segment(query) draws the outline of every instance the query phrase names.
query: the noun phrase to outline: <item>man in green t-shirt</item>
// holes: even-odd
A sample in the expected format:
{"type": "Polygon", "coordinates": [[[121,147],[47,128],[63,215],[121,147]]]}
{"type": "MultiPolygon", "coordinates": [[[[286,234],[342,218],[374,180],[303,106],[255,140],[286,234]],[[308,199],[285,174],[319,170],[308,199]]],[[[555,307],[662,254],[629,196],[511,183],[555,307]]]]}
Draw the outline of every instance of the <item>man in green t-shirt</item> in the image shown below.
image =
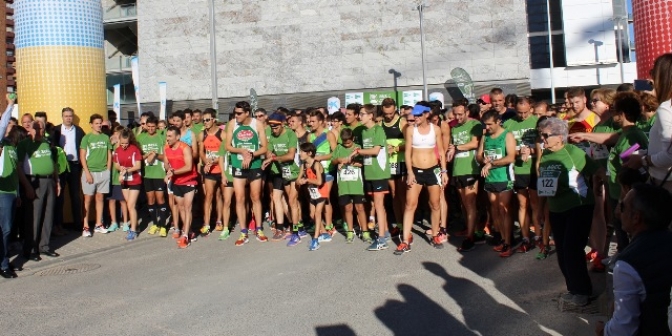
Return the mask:
{"type": "MultiPolygon", "coordinates": [[[[192,124],[191,129],[194,133],[195,134],[200,134],[204,129],[204,125],[202,121],[202,111],[198,109],[192,111],[192,124]]],[[[216,118],[216,114],[211,117],[216,118]]]]}
{"type": "Polygon", "coordinates": [[[270,172],[269,181],[272,185],[273,190],[272,197],[274,208],[274,215],[276,222],[276,231],[272,239],[278,241],[283,239],[288,235],[292,234],[288,246],[294,246],[293,240],[299,239],[298,232],[299,213],[298,194],[295,183],[299,173],[298,140],[294,132],[283,127],[286,117],[279,113],[275,113],[268,117],[267,123],[270,127],[271,131],[268,136],[269,144],[269,152],[265,160],[262,164],[262,169],[266,169],[270,166],[270,172]],[[284,195],[286,195],[288,202],[290,219],[292,223],[291,233],[289,229],[285,228],[284,221],[285,216],[283,202],[284,195]]]}
{"type": "Polygon", "coordinates": [[[85,213],[83,221],[83,237],[91,237],[91,232],[88,223],[88,219],[91,201],[95,194],[96,210],[96,216],[95,233],[108,233],[108,231],[103,225],[102,219],[103,211],[104,195],[109,193],[111,160],[112,156],[111,152],[112,148],[109,137],[101,132],[102,128],[103,118],[100,114],[93,114],[90,119],[91,132],[83,137],[80,147],[80,159],[83,170],[81,181],[82,183],[82,191],[84,195],[84,205],[85,213]]]}
{"type": "Polygon", "coordinates": [[[147,195],[147,204],[152,222],[147,234],[154,234],[160,230],[160,237],[167,237],[167,232],[166,223],[168,215],[167,207],[165,203],[164,193],[166,189],[165,180],[166,171],[163,165],[164,158],[165,136],[157,132],[158,120],[155,116],[149,116],[145,122],[145,127],[146,131],[142,136],[137,139],[140,145],[144,163],[142,176],[144,188],[147,195]]]}
{"type": "Polygon", "coordinates": [[[358,155],[362,156],[364,171],[365,189],[368,194],[372,196],[372,211],[375,211],[379,229],[379,238],[370,245],[369,250],[374,251],[382,250],[389,248],[386,242],[387,220],[387,215],[384,203],[385,196],[389,191],[389,186],[388,182],[390,175],[388,159],[386,147],[386,136],[382,127],[375,122],[376,106],[369,104],[365,104],[360,110],[360,119],[364,128],[361,134],[361,149],[357,151],[358,155]]]}
{"type": "Polygon", "coordinates": [[[23,258],[37,261],[41,260],[40,254],[56,258],[60,255],[50,249],[49,242],[51,234],[56,197],[60,192],[60,185],[58,181],[58,151],[52,147],[44,135],[46,125],[41,121],[35,120],[29,132],[30,136],[19,143],[17,149],[19,163],[34,191],[36,197],[26,205],[27,212],[23,212],[29,219],[24,223],[26,232],[24,237],[23,258]]]}
{"type": "Polygon", "coordinates": [[[345,122],[342,127],[352,129],[353,131],[354,140],[355,144],[361,147],[361,136],[362,132],[365,128],[359,120],[360,116],[360,111],[362,106],[358,104],[348,104],[344,113],[345,117],[345,122]]]}

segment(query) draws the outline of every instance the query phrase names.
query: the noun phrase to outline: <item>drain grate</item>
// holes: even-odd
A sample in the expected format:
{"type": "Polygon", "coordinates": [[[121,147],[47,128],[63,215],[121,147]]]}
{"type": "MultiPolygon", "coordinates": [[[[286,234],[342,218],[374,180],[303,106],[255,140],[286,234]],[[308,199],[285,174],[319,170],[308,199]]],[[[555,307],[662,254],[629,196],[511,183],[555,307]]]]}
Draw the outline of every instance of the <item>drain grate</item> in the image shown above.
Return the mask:
{"type": "Polygon", "coordinates": [[[36,274],[39,276],[45,276],[64,275],[77,274],[86,272],[97,269],[102,266],[98,264],[76,264],[74,265],[60,266],[41,271],[36,274]]]}

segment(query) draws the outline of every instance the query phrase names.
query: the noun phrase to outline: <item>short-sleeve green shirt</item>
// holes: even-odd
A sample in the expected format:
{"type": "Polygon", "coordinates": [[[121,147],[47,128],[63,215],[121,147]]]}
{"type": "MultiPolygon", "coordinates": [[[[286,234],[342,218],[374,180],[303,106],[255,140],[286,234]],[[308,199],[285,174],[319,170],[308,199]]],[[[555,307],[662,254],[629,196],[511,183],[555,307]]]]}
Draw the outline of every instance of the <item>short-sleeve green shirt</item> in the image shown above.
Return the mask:
{"type": "MultiPolygon", "coordinates": [[[[165,137],[157,132],[152,136],[146,133],[141,137],[138,140],[142,154],[145,155],[152,151],[160,155],[164,155],[165,137]]],[[[151,179],[163,179],[165,176],[165,169],[162,162],[157,158],[150,164],[145,159],[143,177],[151,179]]]]}
{"type": "Polygon", "coordinates": [[[110,155],[109,151],[113,149],[108,136],[102,133],[98,134],[89,133],[83,137],[80,148],[87,150],[85,156],[88,168],[90,172],[100,172],[105,171],[108,169],[107,165],[108,155],[110,155]]]}
{"type": "Polygon", "coordinates": [[[381,148],[378,154],[374,156],[366,156],[363,158],[364,172],[365,179],[370,181],[381,180],[388,180],[391,176],[389,169],[388,158],[386,147],[386,136],[382,127],[377,124],[370,128],[364,128],[361,135],[362,147],[364,149],[370,149],[380,145],[381,148]]]}
{"type": "MultiPolygon", "coordinates": [[[[535,147],[537,136],[536,126],[538,119],[536,116],[531,116],[524,120],[510,119],[503,123],[504,128],[513,134],[516,141],[516,151],[520,151],[521,147],[524,146],[531,148],[535,147]]],[[[523,161],[521,156],[517,154],[514,165],[514,173],[517,175],[530,175],[533,168],[533,156],[526,161],[523,161]]]]}
{"type": "Polygon", "coordinates": [[[272,148],[272,152],[277,156],[281,156],[285,155],[293,148],[296,150],[294,160],[286,162],[271,164],[271,173],[282,175],[282,178],[286,180],[295,180],[298,176],[299,171],[298,160],[298,140],[295,133],[293,131],[284,129],[282,134],[276,137],[273,133],[269,133],[269,147],[272,148]]]}
{"type": "MultiPolygon", "coordinates": [[[[336,171],[336,175],[338,187],[338,196],[349,195],[364,195],[363,178],[363,173],[361,167],[357,167],[350,165],[343,165],[341,169],[336,171]]],[[[332,159],[339,159],[348,157],[358,147],[354,144],[349,148],[344,147],[341,143],[336,148],[332,155],[332,159]]],[[[357,157],[354,159],[360,163],[362,162],[361,157],[357,157]]]]}
{"type": "Polygon", "coordinates": [[[623,165],[623,161],[620,157],[620,154],[624,152],[634,145],[639,143],[640,149],[638,150],[644,150],[648,149],[648,138],[642,130],[636,127],[630,127],[622,131],[617,141],[617,142],[611,150],[609,155],[607,169],[607,174],[609,178],[609,194],[612,199],[619,199],[621,190],[620,185],[617,181],[617,176],[623,165]]]}
{"type": "Polygon", "coordinates": [[[579,206],[585,205],[594,204],[594,198],[593,193],[590,187],[590,180],[592,176],[598,169],[598,165],[581,149],[571,144],[567,144],[560,150],[553,152],[547,149],[543,153],[540,163],[539,174],[537,182],[538,195],[542,197],[548,197],[549,211],[558,213],[567,211],[579,206]]]}
{"type": "MultiPolygon", "coordinates": [[[[483,133],[483,126],[478,120],[469,119],[463,124],[459,124],[451,128],[452,145],[458,146],[470,143],[473,137],[482,137],[483,133]]],[[[453,161],[453,176],[479,175],[480,170],[478,163],[475,159],[476,149],[465,151],[456,151],[453,161]]]]}
{"type": "Polygon", "coordinates": [[[27,138],[20,142],[17,147],[17,152],[19,160],[23,163],[23,167],[25,175],[32,175],[49,176],[53,174],[55,169],[55,164],[57,160],[56,152],[51,150],[50,145],[45,138],[37,142],[30,138],[27,138]]]}

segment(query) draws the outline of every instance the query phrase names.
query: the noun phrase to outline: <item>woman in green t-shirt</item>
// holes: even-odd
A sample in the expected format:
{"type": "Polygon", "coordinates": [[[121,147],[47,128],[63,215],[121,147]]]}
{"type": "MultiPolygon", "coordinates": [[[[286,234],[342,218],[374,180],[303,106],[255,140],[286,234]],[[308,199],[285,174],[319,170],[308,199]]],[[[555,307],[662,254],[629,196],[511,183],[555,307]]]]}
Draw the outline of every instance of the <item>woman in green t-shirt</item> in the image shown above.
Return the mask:
{"type": "Polygon", "coordinates": [[[538,195],[547,198],[550,223],[555,241],[559,265],[566,282],[568,292],[562,295],[561,300],[571,305],[584,306],[588,303],[588,299],[592,292],[592,284],[586,268],[584,249],[587,243],[591,226],[594,203],[594,197],[590,183],[593,175],[599,175],[599,167],[582,149],[570,144],[565,144],[568,132],[567,125],[564,121],[556,118],[549,118],[539,123],[540,134],[545,146],[539,165],[539,174],[537,183],[538,195]]]}
{"type": "Polygon", "coordinates": [[[479,145],[476,160],[482,165],[481,174],[485,179],[484,189],[487,191],[491,206],[492,221],[495,228],[501,233],[502,241],[493,250],[499,252],[501,257],[510,257],[514,252],[511,246],[512,242],[512,235],[513,221],[510,211],[510,204],[513,193],[513,165],[516,155],[516,142],[515,137],[501,126],[499,112],[495,110],[490,110],[483,115],[481,120],[484,124],[486,132],[479,145]]]}

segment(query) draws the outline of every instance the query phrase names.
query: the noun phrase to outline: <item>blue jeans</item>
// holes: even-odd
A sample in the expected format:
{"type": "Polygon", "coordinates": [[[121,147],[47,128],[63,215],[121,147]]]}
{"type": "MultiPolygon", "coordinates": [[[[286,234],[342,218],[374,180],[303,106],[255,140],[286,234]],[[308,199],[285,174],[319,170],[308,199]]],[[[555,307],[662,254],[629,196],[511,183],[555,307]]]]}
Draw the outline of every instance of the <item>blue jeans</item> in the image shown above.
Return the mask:
{"type": "Polygon", "coordinates": [[[0,269],[5,270],[9,270],[9,251],[8,246],[15,212],[16,196],[15,194],[0,193],[0,230],[2,234],[2,239],[0,242],[0,261],[1,259],[0,269]]]}

